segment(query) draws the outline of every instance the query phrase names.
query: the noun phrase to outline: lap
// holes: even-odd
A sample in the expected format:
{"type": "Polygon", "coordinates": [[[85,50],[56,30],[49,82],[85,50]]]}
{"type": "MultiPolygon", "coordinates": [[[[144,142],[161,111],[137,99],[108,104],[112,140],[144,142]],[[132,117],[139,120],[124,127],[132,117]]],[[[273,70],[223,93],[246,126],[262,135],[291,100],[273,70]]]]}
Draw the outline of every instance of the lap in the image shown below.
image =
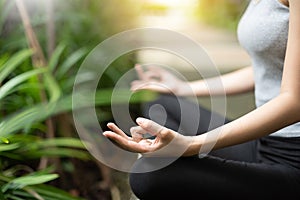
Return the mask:
{"type": "MultiPolygon", "coordinates": [[[[258,163],[256,157],[257,152],[256,141],[252,141],[246,143],[225,148],[211,152],[207,157],[201,159],[197,157],[193,157],[179,158],[168,166],[155,171],[144,173],[132,173],[130,177],[131,186],[138,197],[142,199],[200,199],[203,197],[206,199],[226,198],[237,199],[252,199],[259,198],[272,199],[277,198],[294,199],[295,195],[300,195],[296,188],[300,186],[291,177],[296,176],[293,170],[282,165],[258,163]]],[[[208,131],[211,128],[215,128],[221,125],[216,122],[214,126],[208,127],[213,114],[215,118],[224,118],[192,102],[187,101],[183,98],[178,98],[168,95],[162,95],[158,100],[145,106],[145,115],[149,117],[151,114],[151,119],[165,126],[183,134],[192,135],[201,134],[208,131]],[[166,119],[161,120],[162,113],[162,109],[149,109],[156,104],[161,105],[164,109],[166,119]],[[200,121],[195,121],[193,116],[197,116],[196,112],[200,112],[200,121]]],[[[134,168],[146,168],[158,162],[164,162],[164,158],[142,158],[135,164],[134,168]]],[[[225,123],[230,120],[225,119],[225,123]]]]}
{"type": "MultiPolygon", "coordinates": [[[[131,174],[130,179],[131,185],[136,195],[142,199],[202,199],[200,198],[211,199],[221,198],[230,199],[275,199],[273,198],[296,199],[295,195],[300,195],[296,185],[290,178],[293,174],[293,171],[281,165],[269,165],[261,163],[252,163],[240,161],[228,160],[212,156],[208,156],[201,159],[193,157],[180,158],[168,166],[159,170],[151,172],[135,174],[131,174]]],[[[142,158],[136,163],[135,167],[146,167],[157,162],[164,162],[164,158],[142,158]]]]}
{"type": "MultiPolygon", "coordinates": [[[[148,103],[144,106],[144,115],[149,118],[166,127],[179,132],[184,135],[198,135],[206,132],[210,130],[218,127],[224,124],[229,122],[230,120],[216,113],[210,111],[197,104],[182,97],[178,97],[171,95],[165,95],[163,94],[156,100],[152,102],[148,103]]],[[[227,159],[239,160],[243,161],[254,162],[256,159],[256,141],[253,141],[214,151],[209,154],[216,156],[227,159]]]]}

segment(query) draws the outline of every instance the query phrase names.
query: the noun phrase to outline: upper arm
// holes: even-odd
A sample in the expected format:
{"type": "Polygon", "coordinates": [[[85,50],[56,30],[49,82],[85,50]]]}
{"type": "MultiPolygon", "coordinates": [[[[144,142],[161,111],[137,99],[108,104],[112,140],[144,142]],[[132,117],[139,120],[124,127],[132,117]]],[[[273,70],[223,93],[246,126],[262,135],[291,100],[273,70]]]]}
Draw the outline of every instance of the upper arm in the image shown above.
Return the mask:
{"type": "Polygon", "coordinates": [[[290,14],[289,29],[288,42],[285,60],[284,68],[283,73],[281,93],[286,93],[292,96],[293,99],[299,101],[300,97],[300,0],[289,0],[290,14]]]}

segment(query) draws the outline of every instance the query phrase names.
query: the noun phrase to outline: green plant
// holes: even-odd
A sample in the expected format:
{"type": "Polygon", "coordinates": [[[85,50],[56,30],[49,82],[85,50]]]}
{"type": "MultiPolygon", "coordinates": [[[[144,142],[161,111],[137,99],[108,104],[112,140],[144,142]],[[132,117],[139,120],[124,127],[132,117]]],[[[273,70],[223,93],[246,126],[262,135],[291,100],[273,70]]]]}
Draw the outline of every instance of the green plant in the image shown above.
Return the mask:
{"type": "MultiPolygon", "coordinates": [[[[22,4],[27,2],[22,0],[10,1],[0,0],[1,15],[0,20],[0,145],[0,199],[77,199],[63,190],[68,188],[64,187],[65,175],[69,173],[75,177],[73,159],[90,160],[91,156],[87,153],[82,143],[77,138],[70,116],[71,109],[80,109],[89,106],[84,96],[78,96],[84,103],[76,108],[72,108],[72,90],[75,76],[80,65],[87,53],[96,45],[113,34],[132,27],[136,16],[136,8],[130,4],[131,0],[126,0],[122,2],[115,0],[69,0],[65,1],[67,6],[54,6],[55,16],[49,14],[46,18],[42,7],[38,10],[31,10],[30,15],[22,4]],[[54,24],[55,32],[44,28],[54,24]],[[20,11],[21,15],[11,16],[15,11],[20,11]],[[50,170],[46,170],[48,166],[54,166],[50,170]],[[15,7],[16,1],[19,7],[15,7]],[[57,174],[61,175],[59,179],[57,174]]],[[[112,88],[122,74],[133,66],[134,55],[125,55],[115,61],[107,70],[102,79],[95,97],[95,104],[102,114],[99,119],[99,123],[112,119],[108,108],[111,103],[112,88]]],[[[139,92],[130,98],[130,103],[137,103],[155,97],[151,92],[139,92]]],[[[122,90],[117,100],[120,103],[126,102],[131,92],[122,90]]],[[[48,1],[49,2],[62,3],[58,0],[48,1]]],[[[106,180],[108,188],[111,180],[106,180]]],[[[102,176],[98,174],[94,176],[102,176]]]]}
{"type": "Polygon", "coordinates": [[[79,200],[79,198],[74,197],[67,193],[54,187],[43,184],[58,178],[58,174],[53,174],[54,166],[43,170],[36,171],[32,166],[30,166],[28,161],[33,161],[43,156],[58,156],[62,157],[71,155],[86,159],[90,156],[83,150],[85,149],[81,142],[72,138],[62,138],[50,140],[45,140],[36,136],[20,134],[22,135],[11,135],[5,139],[5,143],[0,144],[0,159],[1,163],[0,172],[0,197],[7,200],[14,199],[39,199],[48,200],[56,199],[75,200],[79,200]],[[13,163],[18,163],[15,165],[10,166],[13,163]],[[72,149],[76,147],[79,150],[72,149]]]}
{"type": "MultiPolygon", "coordinates": [[[[45,127],[44,123],[47,118],[63,113],[68,112],[72,110],[72,94],[61,94],[62,89],[59,85],[66,85],[63,81],[70,81],[70,86],[74,80],[64,80],[64,73],[68,72],[74,62],[78,61],[87,52],[83,50],[78,50],[62,63],[63,68],[57,69],[55,66],[59,61],[63,46],[59,46],[53,55],[49,67],[27,71],[17,74],[12,73],[18,69],[28,65],[27,61],[33,53],[27,49],[19,52],[7,59],[6,55],[0,58],[2,64],[0,68],[0,79],[2,83],[2,87],[0,87],[0,102],[1,106],[0,119],[0,160],[1,164],[0,179],[2,182],[2,192],[6,199],[17,199],[25,196],[29,199],[34,198],[38,195],[43,199],[50,199],[47,195],[53,196],[50,191],[58,191],[58,189],[50,188],[47,186],[35,186],[38,182],[33,181],[42,177],[55,178],[58,176],[50,176],[50,174],[45,174],[37,176],[27,175],[19,177],[13,174],[7,175],[6,171],[10,171],[21,164],[27,166],[35,162],[44,157],[50,158],[75,157],[81,159],[90,159],[89,155],[86,151],[84,146],[77,138],[52,138],[46,139],[38,135],[45,131],[45,127]],[[49,96],[49,102],[39,102],[38,93],[41,88],[45,88],[49,96]],[[45,83],[41,83],[35,75],[43,75],[45,83]],[[43,188],[49,190],[45,197],[43,188]],[[21,185],[14,187],[20,181],[21,185]],[[16,162],[16,166],[10,166],[16,162]],[[33,183],[28,180],[32,178],[33,183]],[[28,102],[28,98],[32,100],[28,102]],[[29,181],[30,184],[25,184],[29,181]]],[[[108,106],[111,102],[112,89],[102,89],[96,92],[95,103],[98,106],[108,106]]],[[[137,103],[146,98],[151,99],[153,95],[147,92],[141,92],[134,95],[131,99],[131,103],[137,103]]],[[[119,94],[118,102],[122,103],[126,101],[130,92],[125,90],[119,94]]],[[[82,102],[86,102],[85,96],[81,96],[82,102]]],[[[84,103],[78,109],[89,105],[84,103]]],[[[31,171],[35,171],[37,166],[33,166],[31,171]]],[[[69,91],[70,87],[65,87],[64,90],[69,91]]],[[[60,190],[61,195],[66,194],[60,190]]]]}
{"type": "Polygon", "coordinates": [[[52,200],[56,199],[73,200],[80,200],[80,198],[76,198],[65,192],[54,187],[43,184],[58,178],[58,174],[51,174],[51,170],[46,170],[34,172],[20,177],[13,177],[12,174],[26,167],[22,166],[17,166],[8,169],[0,173],[0,198],[7,200],[19,200],[23,199],[30,200],[52,200]]]}
{"type": "MultiPolygon", "coordinates": [[[[73,138],[61,138],[45,139],[40,136],[34,136],[43,130],[43,123],[46,118],[55,114],[55,109],[48,109],[47,115],[40,111],[42,107],[35,104],[37,99],[33,96],[39,96],[31,91],[25,96],[23,92],[38,87],[37,93],[41,87],[45,87],[38,80],[37,75],[42,75],[47,77],[44,83],[53,84],[54,78],[49,75],[49,68],[34,69],[17,74],[13,73],[19,68],[27,66],[27,61],[33,53],[28,50],[23,50],[8,58],[4,56],[0,58],[1,65],[0,70],[0,104],[1,108],[0,119],[1,119],[0,126],[0,182],[1,194],[3,199],[21,199],[26,197],[26,199],[53,199],[59,194],[64,199],[77,199],[64,192],[49,186],[41,186],[40,184],[56,179],[58,176],[55,174],[35,172],[36,167],[34,163],[43,157],[76,157],[82,159],[89,159],[90,157],[80,140],[73,138]],[[21,166],[32,169],[32,173],[16,176],[16,173],[11,173],[21,166]],[[26,98],[34,99],[34,101],[27,103],[26,98]],[[27,112],[23,110],[25,105],[28,107],[27,112]]],[[[60,96],[58,86],[54,83],[57,86],[46,87],[51,100],[47,103],[40,103],[44,107],[53,108],[60,96]]]]}

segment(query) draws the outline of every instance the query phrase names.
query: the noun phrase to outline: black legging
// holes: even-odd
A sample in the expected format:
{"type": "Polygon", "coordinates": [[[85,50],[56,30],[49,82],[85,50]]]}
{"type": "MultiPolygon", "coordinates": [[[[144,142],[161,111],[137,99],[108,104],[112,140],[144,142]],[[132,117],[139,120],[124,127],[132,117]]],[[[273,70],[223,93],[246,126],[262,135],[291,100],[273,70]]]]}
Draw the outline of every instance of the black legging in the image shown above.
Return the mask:
{"type": "MultiPolygon", "coordinates": [[[[287,156],[287,158],[272,159],[272,153],[266,156],[262,155],[258,150],[262,146],[267,146],[260,141],[254,141],[214,151],[204,158],[192,157],[181,157],[168,166],[155,171],[144,173],[130,173],[130,184],[132,189],[136,196],[142,200],[178,199],[182,200],[199,199],[279,199],[300,199],[300,174],[299,165],[300,151],[299,149],[300,141],[297,137],[297,144],[293,144],[296,150],[292,152],[294,160],[287,156]],[[293,166],[283,160],[292,160],[293,166]]],[[[167,120],[164,126],[183,133],[190,133],[190,127],[195,128],[195,124],[199,125],[198,134],[205,133],[208,129],[208,125],[211,115],[216,115],[214,118],[222,117],[212,113],[205,109],[200,108],[200,123],[192,121],[192,119],[198,105],[182,99],[180,99],[183,113],[178,112],[179,108],[178,101],[174,96],[167,95],[163,95],[158,100],[146,106],[146,111],[145,115],[149,117],[149,108],[153,105],[158,104],[164,107],[167,113],[167,120]],[[177,130],[181,115],[187,116],[186,120],[181,121],[182,125],[182,130],[177,130]]],[[[143,157],[136,162],[133,171],[138,167],[139,171],[159,162],[163,162],[169,158],[148,158],[143,157]]],[[[151,115],[152,119],[160,123],[161,108],[158,107],[151,109],[151,115]]],[[[292,151],[290,143],[279,141],[281,145],[288,146],[292,151]]],[[[278,144],[276,137],[271,143],[278,144]]],[[[222,124],[216,124],[214,128],[222,124]]]]}

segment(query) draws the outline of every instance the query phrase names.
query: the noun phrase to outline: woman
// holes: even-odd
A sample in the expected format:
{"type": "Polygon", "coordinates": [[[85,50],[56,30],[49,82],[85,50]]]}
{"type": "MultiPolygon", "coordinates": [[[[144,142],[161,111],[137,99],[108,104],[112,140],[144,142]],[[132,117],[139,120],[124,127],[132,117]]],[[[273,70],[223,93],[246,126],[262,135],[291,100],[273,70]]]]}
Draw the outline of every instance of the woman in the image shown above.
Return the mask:
{"type": "MultiPolygon", "coordinates": [[[[112,131],[104,132],[105,136],[113,140],[124,149],[134,152],[139,152],[149,156],[142,158],[136,163],[136,167],[151,165],[152,162],[166,159],[166,156],[172,156],[172,151],[156,154],[174,139],[175,148],[186,148],[182,156],[167,167],[155,171],[144,173],[131,173],[130,182],[133,191],[140,199],[215,199],[219,198],[232,199],[300,199],[300,123],[300,105],[299,101],[300,97],[300,0],[252,0],[239,24],[238,33],[241,44],[245,47],[252,59],[252,66],[221,77],[226,94],[237,94],[255,89],[255,94],[257,109],[241,117],[218,128],[220,134],[211,154],[203,158],[197,157],[202,146],[209,142],[206,137],[215,133],[215,129],[206,131],[207,125],[200,120],[200,128],[196,136],[189,136],[189,134],[180,134],[172,129],[173,124],[167,128],[145,118],[136,119],[138,126],[131,130],[133,138],[129,137],[113,123],[107,125],[112,131]],[[143,132],[149,132],[157,137],[152,140],[146,140],[136,135],[143,132]],[[203,130],[208,132],[202,134],[203,130]]],[[[149,89],[167,93],[164,89],[152,84],[158,82],[171,88],[176,95],[190,95],[185,88],[190,87],[197,96],[218,95],[220,91],[208,91],[203,81],[199,81],[184,83],[177,79],[165,70],[155,70],[156,75],[161,79],[153,78],[153,68],[145,72],[137,65],[137,70],[141,79],[132,83],[132,90],[149,89]]],[[[159,103],[165,104],[167,112],[172,112],[166,106],[172,104],[172,97],[163,95],[163,100],[159,103]]],[[[201,108],[201,115],[216,115],[201,108]]],[[[176,112],[172,118],[176,120],[176,112]]],[[[186,105],[187,109],[193,105],[186,105]]]]}

